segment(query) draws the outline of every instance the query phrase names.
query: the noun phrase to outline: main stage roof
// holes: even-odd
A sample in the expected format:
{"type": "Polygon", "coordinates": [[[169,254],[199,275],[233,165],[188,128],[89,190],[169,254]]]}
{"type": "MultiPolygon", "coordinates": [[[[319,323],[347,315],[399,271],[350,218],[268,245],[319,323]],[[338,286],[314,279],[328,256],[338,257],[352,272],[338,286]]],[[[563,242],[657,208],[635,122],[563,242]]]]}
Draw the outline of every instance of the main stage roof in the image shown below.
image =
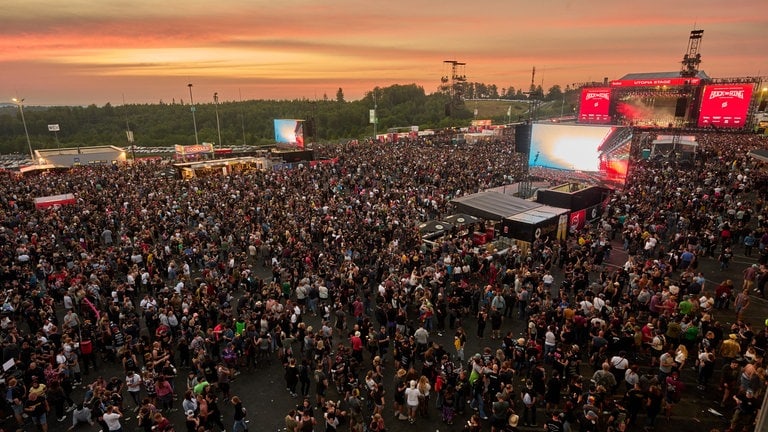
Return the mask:
{"type": "MultiPolygon", "coordinates": [[[[618,80],[631,80],[654,79],[663,79],[682,78],[679,71],[673,72],[659,72],[637,73],[631,73],[624,76],[618,80]]],[[[703,71],[698,71],[696,78],[707,80],[711,78],[703,71]]]]}

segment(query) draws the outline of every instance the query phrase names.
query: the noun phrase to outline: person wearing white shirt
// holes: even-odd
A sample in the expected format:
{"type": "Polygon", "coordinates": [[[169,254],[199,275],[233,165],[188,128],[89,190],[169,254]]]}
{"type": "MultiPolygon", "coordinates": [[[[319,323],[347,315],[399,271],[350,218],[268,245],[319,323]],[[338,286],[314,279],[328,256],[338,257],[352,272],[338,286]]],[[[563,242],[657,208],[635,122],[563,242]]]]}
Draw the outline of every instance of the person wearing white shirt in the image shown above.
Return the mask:
{"type": "Polygon", "coordinates": [[[599,313],[601,313],[603,308],[606,304],[605,300],[600,296],[604,295],[602,294],[599,296],[594,298],[593,301],[593,306],[595,310],[599,313]]]}
{"type": "Polygon", "coordinates": [[[453,269],[453,275],[454,281],[456,281],[460,280],[463,272],[462,270],[462,266],[460,265],[455,265],[453,269]]]}
{"type": "Polygon", "coordinates": [[[142,384],[142,380],[141,376],[137,373],[132,370],[127,372],[125,380],[127,390],[132,399],[136,405],[136,410],[138,410],[141,404],[140,395],[141,388],[142,384]]]}
{"type": "Polygon", "coordinates": [[[550,362],[552,354],[555,352],[557,343],[557,337],[555,333],[557,330],[554,325],[550,325],[546,333],[545,332],[544,351],[545,361],[550,362]]]}
{"type": "Polygon", "coordinates": [[[580,306],[584,314],[588,315],[590,314],[593,307],[592,303],[586,300],[584,300],[580,302],[580,306]]]}
{"type": "Polygon", "coordinates": [[[625,381],[626,372],[629,366],[629,362],[626,358],[626,351],[620,351],[617,355],[612,357],[609,362],[610,366],[610,370],[614,375],[616,379],[617,385],[617,389],[622,381],[625,381]]]}
{"type": "Polygon", "coordinates": [[[63,302],[65,310],[70,310],[74,308],[74,302],[71,295],[70,295],[68,291],[64,296],[63,298],[63,302]]]}
{"type": "Polygon", "coordinates": [[[56,326],[52,323],[50,319],[46,319],[46,321],[44,325],[43,326],[43,331],[46,336],[49,336],[55,327],[56,326]]]}
{"type": "Polygon", "coordinates": [[[419,405],[419,401],[420,391],[416,387],[417,382],[415,380],[411,380],[407,389],[406,387],[405,394],[406,403],[408,410],[408,420],[411,424],[415,423],[415,418],[417,409],[419,405]]]}
{"type": "Polygon", "coordinates": [[[135,277],[133,273],[131,272],[129,272],[126,276],[126,285],[132,289],[135,287],[135,277]]]}
{"type": "Polygon", "coordinates": [[[123,417],[123,415],[115,405],[111,405],[107,407],[106,412],[102,416],[103,421],[106,423],[109,432],[122,432],[122,426],[119,419],[123,417]]]}
{"type": "Polygon", "coordinates": [[[625,371],[625,378],[624,380],[627,384],[627,388],[634,388],[635,384],[638,383],[640,378],[637,372],[637,367],[636,365],[629,368],[625,371]]]}
{"type": "Polygon", "coordinates": [[[700,309],[706,312],[710,311],[714,304],[714,300],[711,296],[711,295],[705,293],[705,294],[700,297],[699,301],[700,305],[700,309]]]}
{"type": "Polygon", "coordinates": [[[542,280],[544,284],[544,286],[548,288],[551,287],[554,282],[554,276],[549,272],[547,272],[542,278],[542,280]]]}
{"type": "Polygon", "coordinates": [[[153,298],[148,294],[143,297],[140,303],[140,307],[145,311],[149,310],[152,307],[157,307],[157,303],[155,299],[153,298]]]}
{"type": "Polygon", "coordinates": [[[170,325],[168,319],[168,315],[166,314],[166,310],[161,310],[158,316],[158,321],[159,319],[160,324],[170,328],[170,325]]]}
{"type": "Polygon", "coordinates": [[[150,276],[149,272],[145,269],[142,269],[141,274],[141,280],[142,290],[146,290],[147,285],[149,284],[150,276]]]}

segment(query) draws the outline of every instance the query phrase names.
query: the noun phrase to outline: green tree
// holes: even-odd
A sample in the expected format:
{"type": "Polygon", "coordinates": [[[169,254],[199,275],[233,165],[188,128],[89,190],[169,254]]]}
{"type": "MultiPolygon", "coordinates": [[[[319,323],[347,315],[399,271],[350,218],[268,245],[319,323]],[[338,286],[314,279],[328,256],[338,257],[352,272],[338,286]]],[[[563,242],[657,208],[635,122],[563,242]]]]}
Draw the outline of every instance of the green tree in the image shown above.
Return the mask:
{"type": "Polygon", "coordinates": [[[339,87],[336,93],[336,101],[340,103],[341,103],[345,102],[343,90],[341,87],[339,87]]]}
{"type": "Polygon", "coordinates": [[[564,94],[560,86],[558,85],[553,85],[548,91],[546,97],[545,95],[545,100],[550,101],[562,100],[564,94]]]}
{"type": "Polygon", "coordinates": [[[492,84],[487,87],[488,91],[488,97],[492,99],[498,99],[499,97],[498,89],[496,85],[492,84]]]}
{"type": "Polygon", "coordinates": [[[474,99],[477,97],[475,83],[468,83],[465,87],[465,95],[466,99],[474,99]]]}

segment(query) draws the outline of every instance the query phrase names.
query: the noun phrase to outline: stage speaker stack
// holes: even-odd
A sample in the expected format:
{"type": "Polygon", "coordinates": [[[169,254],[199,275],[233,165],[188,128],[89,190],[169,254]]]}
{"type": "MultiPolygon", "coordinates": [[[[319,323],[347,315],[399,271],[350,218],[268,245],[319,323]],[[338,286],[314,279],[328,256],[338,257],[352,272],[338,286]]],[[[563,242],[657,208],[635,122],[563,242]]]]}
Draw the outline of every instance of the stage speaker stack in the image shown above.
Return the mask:
{"type": "Polygon", "coordinates": [[[315,119],[311,118],[309,119],[304,121],[304,130],[305,138],[308,137],[312,139],[316,138],[315,137],[315,125],[314,120],[315,119]]]}
{"type": "Polygon", "coordinates": [[[675,113],[675,117],[685,117],[687,109],[688,101],[689,100],[685,97],[679,97],[677,100],[676,104],[675,113]]]}
{"type": "Polygon", "coordinates": [[[530,150],[531,140],[531,136],[532,124],[520,124],[515,127],[515,142],[516,152],[520,153],[529,154],[530,150]]]}

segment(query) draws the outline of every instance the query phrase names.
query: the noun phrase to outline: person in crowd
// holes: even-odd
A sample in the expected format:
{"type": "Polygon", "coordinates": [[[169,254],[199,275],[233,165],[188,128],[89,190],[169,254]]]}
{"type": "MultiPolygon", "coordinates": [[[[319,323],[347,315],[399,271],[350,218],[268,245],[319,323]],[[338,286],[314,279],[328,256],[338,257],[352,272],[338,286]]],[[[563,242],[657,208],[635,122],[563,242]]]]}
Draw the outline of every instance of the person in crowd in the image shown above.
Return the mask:
{"type": "Polygon", "coordinates": [[[242,402],[238,396],[233,396],[231,399],[231,403],[234,407],[233,422],[232,432],[245,432],[248,430],[248,426],[246,422],[247,412],[242,402]]]}
{"type": "Polygon", "coordinates": [[[50,412],[50,407],[46,398],[43,394],[32,393],[27,397],[23,412],[31,418],[34,424],[44,432],[48,432],[47,412],[50,412]]]}
{"type": "Polygon", "coordinates": [[[405,396],[407,411],[408,423],[414,424],[415,422],[417,411],[419,407],[419,399],[421,394],[417,386],[417,380],[411,380],[408,386],[405,390],[405,396]]]}
{"type": "Polygon", "coordinates": [[[750,430],[759,407],[759,402],[752,390],[748,390],[738,396],[732,396],[737,405],[730,423],[730,430],[735,431],[750,430]]]}
{"type": "Polygon", "coordinates": [[[109,405],[106,409],[102,416],[103,420],[107,427],[109,432],[122,432],[123,428],[120,419],[123,418],[123,415],[118,408],[113,405],[109,405]]]}
{"type": "Polygon", "coordinates": [[[73,411],[72,416],[72,425],[66,430],[69,432],[75,430],[78,426],[87,424],[88,425],[93,426],[95,423],[92,417],[92,413],[90,408],[86,406],[82,403],[78,403],[73,411]]]}

